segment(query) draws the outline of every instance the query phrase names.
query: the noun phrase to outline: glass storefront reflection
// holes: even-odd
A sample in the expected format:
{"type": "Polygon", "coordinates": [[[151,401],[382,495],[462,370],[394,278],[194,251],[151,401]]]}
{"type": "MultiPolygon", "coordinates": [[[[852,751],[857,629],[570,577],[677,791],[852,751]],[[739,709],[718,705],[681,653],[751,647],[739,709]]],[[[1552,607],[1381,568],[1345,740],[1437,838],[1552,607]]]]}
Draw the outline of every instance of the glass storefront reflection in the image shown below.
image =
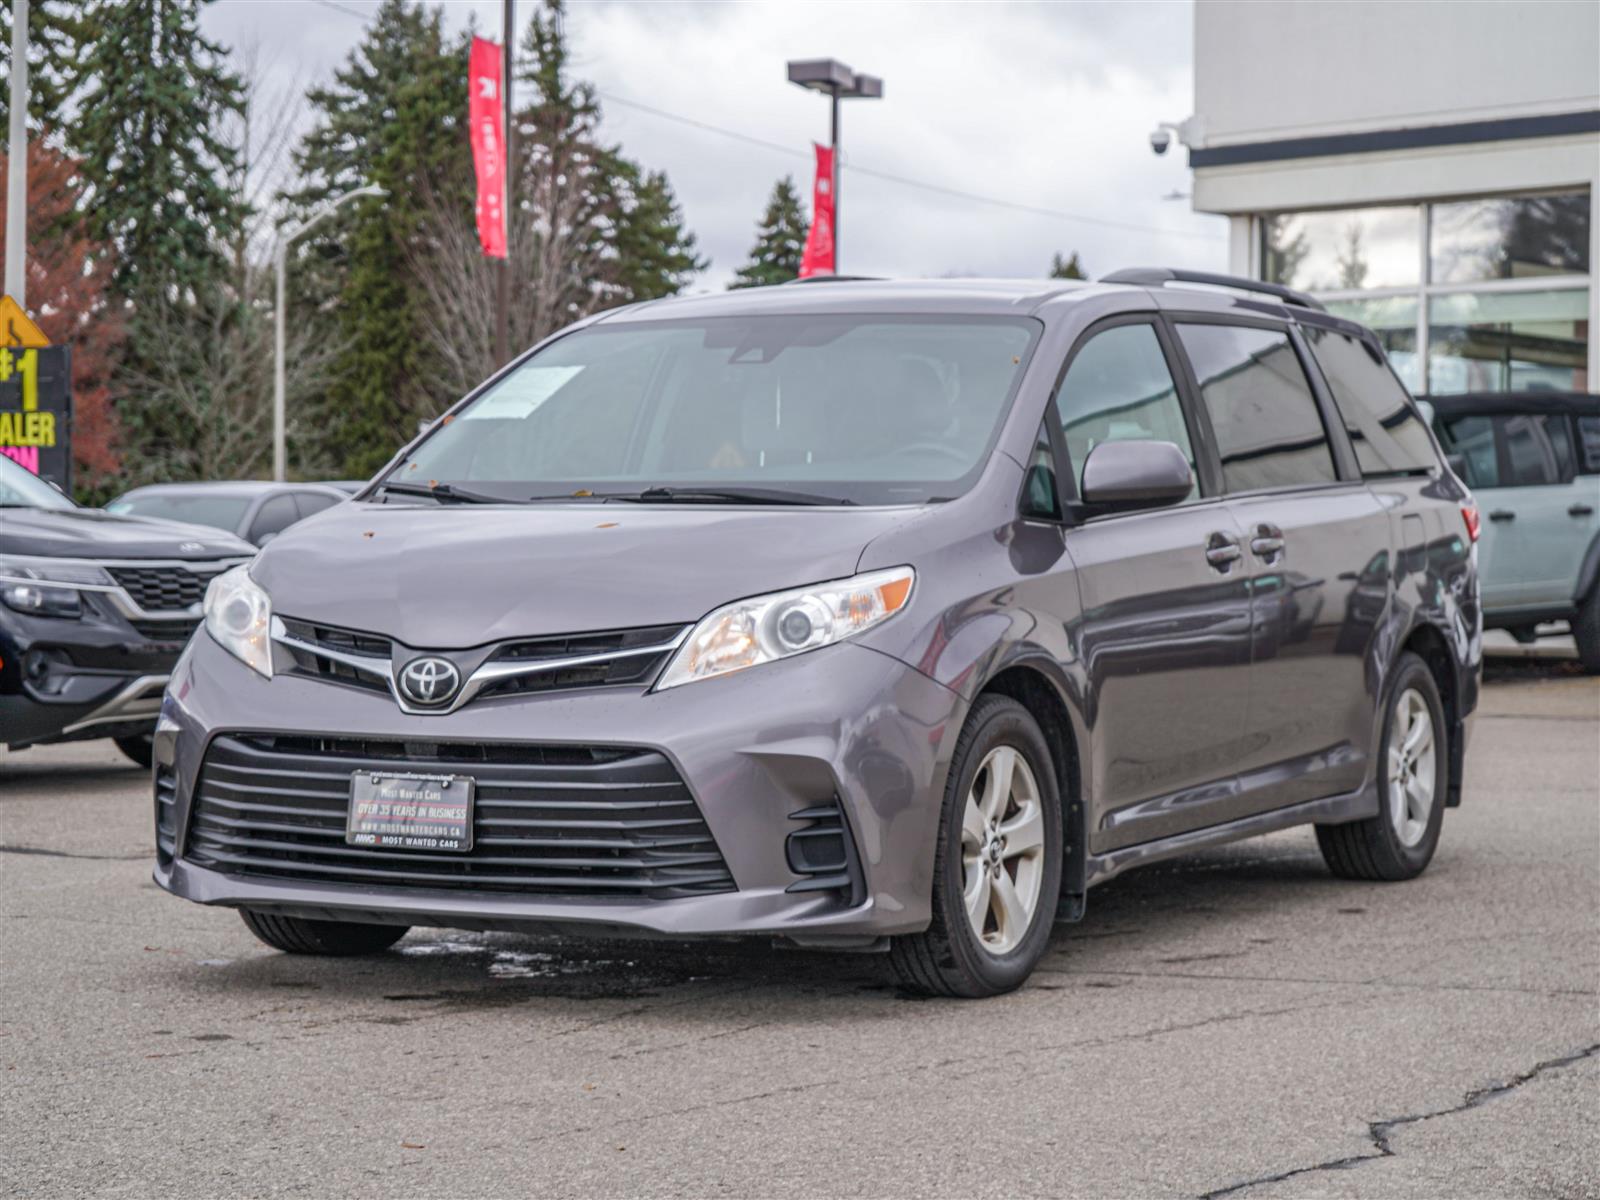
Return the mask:
{"type": "Polygon", "coordinates": [[[1430,337],[1427,390],[1436,393],[1519,390],[1586,390],[1588,358],[1588,293],[1586,288],[1543,292],[1475,292],[1434,296],[1429,303],[1430,337]]]}
{"type": "Polygon", "coordinates": [[[1307,291],[1335,291],[1417,285],[1420,271],[1420,207],[1406,206],[1272,214],[1262,217],[1263,278],[1307,291]]]}
{"type": "Polygon", "coordinates": [[[1554,275],[1587,274],[1590,268],[1590,198],[1586,191],[1537,196],[1487,198],[1432,205],[1430,225],[1430,283],[1443,284],[1554,275]]]}

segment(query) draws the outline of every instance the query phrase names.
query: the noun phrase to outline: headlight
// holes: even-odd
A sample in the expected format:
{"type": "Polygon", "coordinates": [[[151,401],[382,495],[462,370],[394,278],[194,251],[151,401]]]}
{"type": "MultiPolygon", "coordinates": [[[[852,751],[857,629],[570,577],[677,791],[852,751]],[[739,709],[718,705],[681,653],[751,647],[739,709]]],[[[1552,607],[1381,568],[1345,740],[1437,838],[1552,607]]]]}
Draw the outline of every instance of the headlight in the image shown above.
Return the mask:
{"type": "Polygon", "coordinates": [[[247,565],[240,565],[218,575],[208,585],[204,601],[205,626],[214,641],[266,678],[272,678],[272,662],[269,632],[271,615],[269,595],[249,577],[247,565]]]}
{"type": "Polygon", "coordinates": [[[751,598],[719,608],[700,621],[671,660],[655,688],[659,690],[713,677],[784,658],[842,641],[877,625],[904,607],[912,591],[914,572],[911,567],[899,567],[838,581],[751,598]]]}
{"type": "Polygon", "coordinates": [[[108,586],[113,582],[103,569],[92,564],[65,562],[48,558],[0,555],[0,602],[13,609],[30,615],[75,618],[81,615],[82,607],[79,592],[73,587],[44,586],[51,583],[108,586]]]}

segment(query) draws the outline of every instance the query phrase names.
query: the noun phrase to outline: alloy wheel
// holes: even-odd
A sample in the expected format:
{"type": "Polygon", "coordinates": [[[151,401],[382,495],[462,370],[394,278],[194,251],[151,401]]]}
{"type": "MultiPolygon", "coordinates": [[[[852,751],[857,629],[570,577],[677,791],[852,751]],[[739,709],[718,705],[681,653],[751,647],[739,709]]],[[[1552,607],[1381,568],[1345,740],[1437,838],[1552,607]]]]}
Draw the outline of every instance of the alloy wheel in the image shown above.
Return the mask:
{"type": "Polygon", "coordinates": [[[1025,757],[1013,746],[1001,745],[988,752],[977,771],[964,808],[961,843],[964,905],[971,928],[986,951],[997,956],[1011,952],[1022,940],[1033,922],[1044,878],[1044,818],[1038,783],[1025,757]]]}
{"type": "Polygon", "coordinates": [[[1388,743],[1387,782],[1390,821],[1401,844],[1409,848],[1417,846],[1425,837],[1435,800],[1436,762],[1433,721],[1427,701],[1418,690],[1408,688],[1398,697],[1391,720],[1388,743]]]}

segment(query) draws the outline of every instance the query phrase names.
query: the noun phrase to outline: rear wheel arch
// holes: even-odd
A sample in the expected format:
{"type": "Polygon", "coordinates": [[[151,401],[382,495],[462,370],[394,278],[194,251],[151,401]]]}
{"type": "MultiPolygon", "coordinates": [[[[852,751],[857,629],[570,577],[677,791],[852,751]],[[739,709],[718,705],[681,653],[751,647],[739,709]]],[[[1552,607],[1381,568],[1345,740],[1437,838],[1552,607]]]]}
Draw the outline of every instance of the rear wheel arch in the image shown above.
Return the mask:
{"type": "Polygon", "coordinates": [[[1068,703],[1058,683],[1041,668],[1024,663],[1007,666],[987,681],[973,701],[988,693],[1012,698],[1029,711],[1043,732],[1053,760],[1062,807],[1064,847],[1060,915],[1074,921],[1083,915],[1086,890],[1087,847],[1087,821],[1078,737],[1068,703]]]}
{"type": "Polygon", "coordinates": [[[1395,662],[1408,652],[1420,658],[1428,668],[1435,682],[1444,711],[1446,728],[1444,732],[1449,741],[1449,765],[1446,807],[1458,807],[1461,799],[1463,747],[1460,731],[1462,721],[1459,673],[1449,643],[1439,629],[1429,624],[1422,624],[1413,629],[1396,653],[1395,662]]]}

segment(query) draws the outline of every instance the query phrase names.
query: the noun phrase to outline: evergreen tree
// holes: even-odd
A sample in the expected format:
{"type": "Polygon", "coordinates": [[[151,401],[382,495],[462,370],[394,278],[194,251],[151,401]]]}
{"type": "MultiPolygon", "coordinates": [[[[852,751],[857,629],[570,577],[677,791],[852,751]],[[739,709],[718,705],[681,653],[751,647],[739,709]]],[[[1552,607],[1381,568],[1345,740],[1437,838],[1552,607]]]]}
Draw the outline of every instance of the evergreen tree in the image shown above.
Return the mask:
{"type": "Polygon", "coordinates": [[[644,172],[630,160],[614,155],[607,183],[616,212],[611,238],[615,256],[611,282],[617,297],[624,304],[677,294],[694,275],[704,270],[708,263],[696,253],[696,238],[686,228],[666,174],[659,171],[644,172]]]}
{"type": "MultiPolygon", "coordinates": [[[[92,26],[82,6],[72,0],[32,0],[29,13],[29,33],[28,128],[34,132],[60,128],[68,117],[84,78],[79,63],[92,26]]],[[[0,8],[0,61],[4,61],[9,78],[13,8],[9,3],[0,8]]],[[[9,129],[9,89],[0,88],[0,129],[9,129]]]]}
{"type": "Polygon", "coordinates": [[[1053,255],[1049,278],[1076,280],[1086,280],[1087,276],[1080,261],[1078,253],[1074,250],[1067,259],[1058,252],[1053,255]]]}
{"type": "Polygon", "coordinates": [[[736,272],[736,279],[729,288],[741,288],[781,283],[798,277],[809,226],[793,178],[786,175],[776,183],[758,228],[756,240],[750,251],[750,261],[736,272]]]}
{"type": "Polygon", "coordinates": [[[374,472],[414,431],[418,416],[431,416],[448,396],[431,373],[419,335],[423,317],[409,267],[425,236],[427,201],[472,211],[470,151],[465,128],[467,101],[465,40],[445,37],[441,11],[404,0],[386,0],[330,85],[312,90],[307,100],[321,119],[294,154],[302,183],[287,199],[298,214],[364,183],[377,183],[389,192],[383,201],[358,201],[324,224],[302,252],[312,262],[296,268],[302,306],[331,307],[336,327],[330,334],[341,346],[326,393],[313,404],[315,421],[340,472],[357,478],[374,472]]]}
{"type": "Polygon", "coordinates": [[[203,0],[97,0],[83,9],[83,26],[90,37],[79,67],[85,83],[68,138],[88,187],[84,210],[93,238],[112,243],[118,252],[112,286],[119,295],[158,294],[195,288],[216,272],[223,262],[221,248],[245,215],[230,182],[236,168],[234,150],[222,134],[222,123],[239,109],[242,85],[224,62],[226,49],[200,35],[198,23],[203,0]]]}

